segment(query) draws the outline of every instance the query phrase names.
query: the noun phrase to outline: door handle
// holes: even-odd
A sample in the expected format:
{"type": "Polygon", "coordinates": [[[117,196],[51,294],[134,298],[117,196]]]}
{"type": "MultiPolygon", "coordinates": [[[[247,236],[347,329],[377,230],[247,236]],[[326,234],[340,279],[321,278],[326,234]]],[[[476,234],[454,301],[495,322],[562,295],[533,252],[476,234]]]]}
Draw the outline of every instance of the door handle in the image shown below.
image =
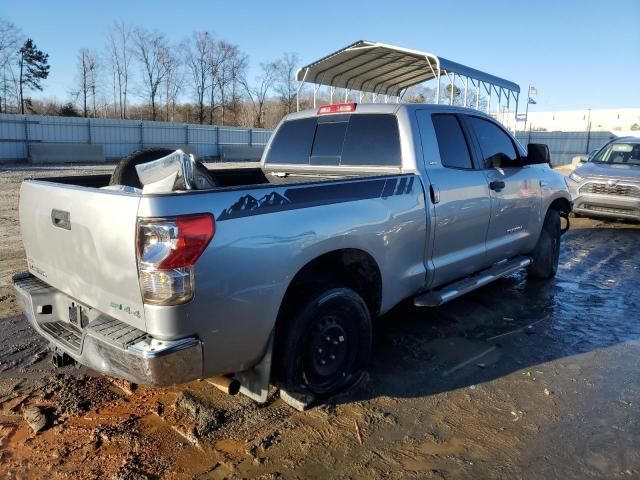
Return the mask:
{"type": "Polygon", "coordinates": [[[491,190],[498,191],[504,189],[506,185],[504,181],[494,180],[489,183],[489,187],[491,190]]]}
{"type": "Polygon", "coordinates": [[[432,184],[429,188],[431,200],[433,204],[436,204],[440,202],[440,193],[438,187],[432,184]]]}

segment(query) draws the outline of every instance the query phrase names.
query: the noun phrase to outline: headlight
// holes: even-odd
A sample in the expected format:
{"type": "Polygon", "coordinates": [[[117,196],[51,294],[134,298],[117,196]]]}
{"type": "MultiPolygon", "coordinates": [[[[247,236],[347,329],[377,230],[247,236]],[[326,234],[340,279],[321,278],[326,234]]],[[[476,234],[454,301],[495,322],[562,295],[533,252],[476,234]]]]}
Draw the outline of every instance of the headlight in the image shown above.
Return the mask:
{"type": "Polygon", "coordinates": [[[584,180],[584,177],[580,176],[580,175],[574,172],[570,174],[569,179],[570,179],[575,182],[578,183],[584,180]]]}

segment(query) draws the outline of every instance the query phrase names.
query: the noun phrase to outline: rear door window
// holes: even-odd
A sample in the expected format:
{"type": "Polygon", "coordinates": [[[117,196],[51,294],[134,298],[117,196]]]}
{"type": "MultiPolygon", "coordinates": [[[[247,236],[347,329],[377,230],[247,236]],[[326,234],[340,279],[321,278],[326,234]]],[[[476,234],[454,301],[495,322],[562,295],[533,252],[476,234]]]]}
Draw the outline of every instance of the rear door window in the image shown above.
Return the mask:
{"type": "Polygon", "coordinates": [[[394,115],[383,114],[348,115],[350,116],[315,117],[285,122],[277,132],[266,158],[266,162],[272,164],[315,165],[388,166],[401,166],[401,159],[399,133],[397,121],[394,115]]]}
{"type": "Polygon", "coordinates": [[[441,162],[443,166],[448,168],[469,169],[473,168],[472,162],[468,146],[458,118],[452,114],[433,114],[432,119],[434,128],[440,153],[441,162]]]}

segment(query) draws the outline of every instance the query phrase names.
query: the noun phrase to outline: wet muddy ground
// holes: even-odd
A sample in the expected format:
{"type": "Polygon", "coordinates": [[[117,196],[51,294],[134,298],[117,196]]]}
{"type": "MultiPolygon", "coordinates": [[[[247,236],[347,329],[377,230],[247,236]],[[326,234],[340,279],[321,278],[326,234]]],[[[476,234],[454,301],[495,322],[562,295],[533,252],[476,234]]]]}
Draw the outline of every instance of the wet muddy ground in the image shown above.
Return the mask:
{"type": "MultiPolygon", "coordinates": [[[[529,282],[524,274],[515,274],[437,309],[416,309],[408,302],[394,309],[376,324],[374,354],[368,378],[358,388],[328,404],[303,413],[292,410],[273,393],[266,405],[257,405],[242,396],[227,397],[205,380],[165,389],[139,387],[72,367],[54,369],[46,346],[21,317],[9,286],[11,274],[26,268],[20,243],[16,209],[19,181],[35,172],[15,168],[0,172],[0,424],[0,477],[21,478],[404,478],[640,478],[640,241],[638,225],[575,218],[564,238],[559,275],[551,283],[529,282]]],[[[112,167],[82,167],[71,170],[76,173],[112,167]]]]}

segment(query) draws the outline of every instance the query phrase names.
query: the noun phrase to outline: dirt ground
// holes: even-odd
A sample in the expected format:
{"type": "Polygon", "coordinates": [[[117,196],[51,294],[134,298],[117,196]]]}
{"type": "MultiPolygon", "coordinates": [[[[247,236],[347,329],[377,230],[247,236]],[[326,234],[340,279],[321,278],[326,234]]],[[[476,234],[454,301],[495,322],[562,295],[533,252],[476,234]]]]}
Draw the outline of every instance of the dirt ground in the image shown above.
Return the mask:
{"type": "MultiPolygon", "coordinates": [[[[207,479],[230,478],[439,478],[640,478],[640,247],[638,225],[580,219],[573,219],[571,231],[564,235],[560,269],[556,279],[548,283],[528,282],[524,274],[515,274],[437,309],[416,309],[407,301],[376,323],[373,359],[369,376],[358,388],[328,404],[303,413],[292,410],[274,392],[266,405],[257,405],[242,396],[228,397],[204,380],[166,389],[141,388],[75,367],[53,368],[47,347],[22,318],[9,286],[11,275],[26,268],[17,219],[18,184],[25,177],[61,174],[50,170],[0,169],[0,459],[0,475],[9,478],[194,478],[207,479]],[[34,432],[25,419],[45,426],[38,434],[34,432]]],[[[64,167],[75,174],[111,168],[107,167],[64,167]]]]}

